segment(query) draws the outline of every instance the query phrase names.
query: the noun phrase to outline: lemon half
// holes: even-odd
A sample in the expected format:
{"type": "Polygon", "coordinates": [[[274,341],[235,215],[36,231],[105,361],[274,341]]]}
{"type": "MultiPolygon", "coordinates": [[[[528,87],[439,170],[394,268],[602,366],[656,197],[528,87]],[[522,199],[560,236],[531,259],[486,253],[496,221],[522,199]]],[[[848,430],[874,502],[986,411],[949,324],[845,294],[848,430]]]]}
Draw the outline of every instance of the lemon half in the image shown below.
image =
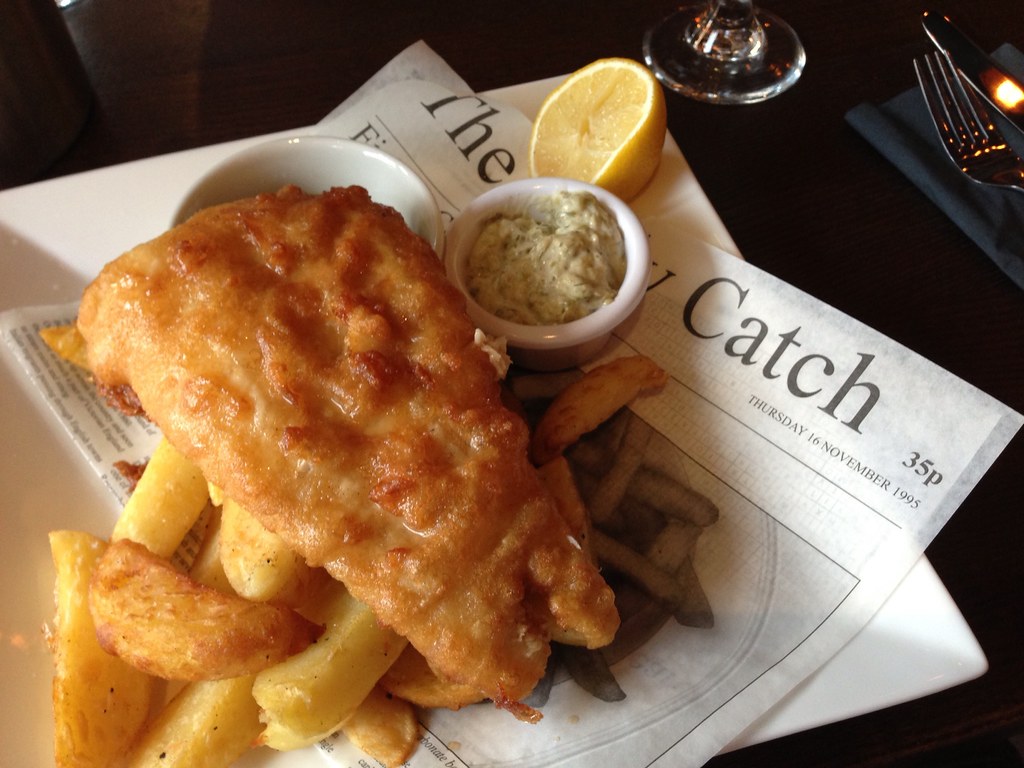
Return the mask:
{"type": "Polygon", "coordinates": [[[624,58],[603,58],[595,61],[573,73],[545,98],[533,123],[529,147],[529,169],[532,176],[559,176],[596,184],[625,200],[635,198],[653,176],[660,162],[666,133],[666,108],[663,90],[653,74],[639,62],[624,58]]]}

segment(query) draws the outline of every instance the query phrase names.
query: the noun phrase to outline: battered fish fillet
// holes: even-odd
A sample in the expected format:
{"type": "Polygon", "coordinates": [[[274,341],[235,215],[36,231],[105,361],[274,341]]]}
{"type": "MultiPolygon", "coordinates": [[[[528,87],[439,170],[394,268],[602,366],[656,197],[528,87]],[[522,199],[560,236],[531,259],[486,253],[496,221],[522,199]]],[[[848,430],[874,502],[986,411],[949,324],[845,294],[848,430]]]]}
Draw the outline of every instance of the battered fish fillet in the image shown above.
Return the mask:
{"type": "Polygon", "coordinates": [[[475,341],[462,296],[445,279],[440,261],[394,210],[373,203],[361,187],[335,189],[317,197],[288,186],[277,193],[208,209],[167,233],[109,263],[84,293],[78,322],[98,384],[123,402],[136,400],[171,442],[232,498],[246,507],[314,566],[324,566],[387,625],[408,638],[439,674],[475,688],[526,720],[539,716],[519,702],[542,676],[555,628],[594,648],[610,642],[618,625],[613,594],[572,537],[527,458],[528,433],[522,420],[502,406],[496,371],[475,341]]]}

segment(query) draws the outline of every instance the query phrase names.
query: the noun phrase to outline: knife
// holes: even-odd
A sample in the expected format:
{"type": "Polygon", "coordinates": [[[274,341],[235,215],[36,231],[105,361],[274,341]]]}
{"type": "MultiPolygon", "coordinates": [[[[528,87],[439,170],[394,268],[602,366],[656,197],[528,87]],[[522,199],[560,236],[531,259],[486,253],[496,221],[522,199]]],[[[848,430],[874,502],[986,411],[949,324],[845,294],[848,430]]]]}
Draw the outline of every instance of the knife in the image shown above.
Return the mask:
{"type": "Polygon", "coordinates": [[[922,17],[922,24],[926,32],[938,49],[947,54],[961,73],[971,84],[999,113],[1024,134],[1024,84],[993,60],[944,15],[926,10],[922,17]]]}

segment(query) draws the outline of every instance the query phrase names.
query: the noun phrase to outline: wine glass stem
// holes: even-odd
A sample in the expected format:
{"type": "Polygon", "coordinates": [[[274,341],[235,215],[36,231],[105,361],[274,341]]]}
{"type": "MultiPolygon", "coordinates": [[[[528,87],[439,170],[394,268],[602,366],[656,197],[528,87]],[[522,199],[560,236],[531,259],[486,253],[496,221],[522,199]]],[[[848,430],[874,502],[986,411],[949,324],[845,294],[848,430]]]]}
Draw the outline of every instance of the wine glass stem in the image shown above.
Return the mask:
{"type": "Polygon", "coordinates": [[[800,76],[806,61],[804,49],[793,29],[777,16],[754,5],[753,0],[701,0],[691,5],[684,5],[646,30],[643,43],[644,60],[663,84],[677,92],[696,99],[721,104],[751,104],[776,96],[791,87],[800,76]]]}
{"type": "Polygon", "coordinates": [[[696,17],[693,24],[686,32],[685,42],[706,57],[723,63],[745,61],[758,58],[762,54],[764,46],[764,31],[756,16],[752,0],[710,0],[705,11],[696,17]]]}

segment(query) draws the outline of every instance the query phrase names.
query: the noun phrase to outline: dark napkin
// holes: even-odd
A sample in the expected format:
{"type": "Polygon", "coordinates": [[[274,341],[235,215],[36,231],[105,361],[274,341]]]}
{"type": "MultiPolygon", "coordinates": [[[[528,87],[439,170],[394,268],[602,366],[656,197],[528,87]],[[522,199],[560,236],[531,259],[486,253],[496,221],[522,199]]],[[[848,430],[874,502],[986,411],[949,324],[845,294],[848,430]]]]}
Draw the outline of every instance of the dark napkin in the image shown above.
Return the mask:
{"type": "MultiPolygon", "coordinates": [[[[1024,288],[1024,193],[1010,189],[996,189],[977,184],[966,178],[946,156],[917,86],[880,105],[866,103],[858,105],[846,114],[846,121],[909,179],[953,221],[1019,286],[1024,288]]],[[[1006,43],[992,54],[1009,72],[1024,80],[1024,54],[1006,43]]],[[[1010,145],[1024,158],[1024,137],[1004,122],[1001,126],[1010,145]]],[[[908,72],[913,72],[912,64],[908,61],[908,72]]]]}

